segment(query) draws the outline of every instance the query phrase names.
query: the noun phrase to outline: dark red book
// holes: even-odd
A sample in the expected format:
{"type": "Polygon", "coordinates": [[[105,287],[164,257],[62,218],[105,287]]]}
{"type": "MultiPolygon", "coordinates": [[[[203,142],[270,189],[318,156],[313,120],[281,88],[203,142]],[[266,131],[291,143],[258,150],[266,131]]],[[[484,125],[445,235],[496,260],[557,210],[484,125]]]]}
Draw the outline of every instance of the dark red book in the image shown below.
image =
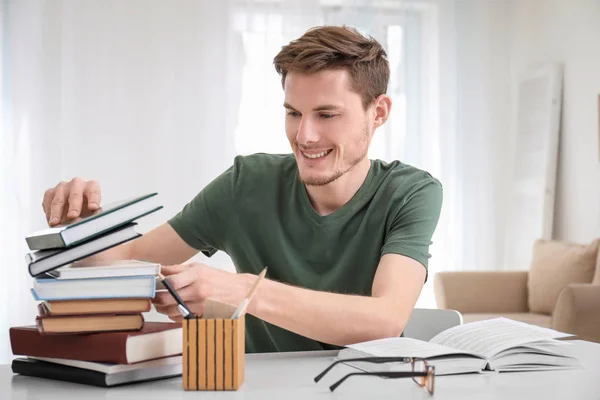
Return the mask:
{"type": "Polygon", "coordinates": [[[13,354],[35,357],[45,357],[109,363],[128,364],[182,354],[182,324],[163,322],[146,322],[140,331],[107,332],[86,334],[68,334],[54,335],[40,334],[36,326],[14,327],[9,330],[12,350],[13,354]]]}

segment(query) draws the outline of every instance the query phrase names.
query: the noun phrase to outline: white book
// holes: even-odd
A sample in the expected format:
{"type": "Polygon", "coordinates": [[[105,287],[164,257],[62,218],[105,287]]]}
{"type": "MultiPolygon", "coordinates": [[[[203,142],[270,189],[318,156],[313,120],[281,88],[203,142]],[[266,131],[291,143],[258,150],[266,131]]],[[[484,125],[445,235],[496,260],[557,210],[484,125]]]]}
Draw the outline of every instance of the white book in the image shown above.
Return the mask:
{"type": "Polygon", "coordinates": [[[122,372],[126,372],[161,366],[172,365],[182,365],[182,355],[177,355],[173,356],[130,364],[104,363],[67,359],[44,357],[27,357],[29,358],[83,369],[91,370],[108,374],[114,374],[122,372]]]}
{"type": "MultiPolygon", "coordinates": [[[[435,366],[435,375],[445,375],[465,373],[522,371],[580,368],[582,363],[570,354],[569,349],[572,344],[557,339],[569,337],[573,335],[504,318],[496,318],[456,326],[443,331],[428,341],[423,341],[411,338],[398,337],[382,339],[350,345],[339,352],[338,359],[345,359],[365,357],[415,357],[426,358],[429,364],[435,366]]],[[[403,363],[391,363],[379,364],[363,362],[347,362],[352,366],[367,371],[410,370],[410,365],[403,363]]]]}
{"type": "Polygon", "coordinates": [[[97,299],[124,298],[153,298],[155,294],[156,280],[156,276],[126,276],[122,277],[91,278],[85,279],[66,279],[40,278],[34,279],[34,284],[32,290],[32,294],[36,300],[56,301],[61,300],[97,299]]]}
{"type": "Polygon", "coordinates": [[[160,271],[161,265],[157,263],[153,263],[139,260],[92,261],[81,260],[48,272],[47,274],[57,279],[76,279],[131,276],[158,275],[160,271]]]}
{"type": "Polygon", "coordinates": [[[38,357],[17,358],[13,363],[13,370],[16,366],[18,372],[25,375],[42,377],[103,387],[109,387],[181,376],[183,367],[181,354],[169,357],[131,364],[118,364],[91,362],[66,359],[38,357]]]}

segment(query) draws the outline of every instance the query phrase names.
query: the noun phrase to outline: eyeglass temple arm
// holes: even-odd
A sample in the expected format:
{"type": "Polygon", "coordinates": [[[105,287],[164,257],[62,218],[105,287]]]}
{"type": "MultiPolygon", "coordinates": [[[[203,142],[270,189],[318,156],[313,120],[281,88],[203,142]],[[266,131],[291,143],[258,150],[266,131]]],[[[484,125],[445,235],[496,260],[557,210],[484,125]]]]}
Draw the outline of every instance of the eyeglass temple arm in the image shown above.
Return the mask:
{"type": "Polygon", "coordinates": [[[352,376],[377,376],[391,378],[416,377],[427,376],[427,372],[401,372],[394,371],[390,372],[356,372],[350,373],[343,377],[338,381],[329,387],[332,392],[347,379],[352,376]]]}
{"type": "Polygon", "coordinates": [[[340,363],[345,362],[355,362],[359,361],[364,362],[380,363],[393,362],[410,362],[411,359],[407,357],[372,357],[368,358],[362,357],[364,358],[355,358],[339,360],[334,361],[333,363],[322,372],[314,378],[314,382],[319,382],[334,366],[340,363]]]}

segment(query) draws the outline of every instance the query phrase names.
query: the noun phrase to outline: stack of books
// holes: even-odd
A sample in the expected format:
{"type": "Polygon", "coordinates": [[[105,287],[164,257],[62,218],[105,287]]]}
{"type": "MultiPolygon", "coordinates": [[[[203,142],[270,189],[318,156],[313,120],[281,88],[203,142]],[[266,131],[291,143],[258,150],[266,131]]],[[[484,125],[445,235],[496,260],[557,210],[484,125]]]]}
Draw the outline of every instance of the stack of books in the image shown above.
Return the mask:
{"type": "Polygon", "coordinates": [[[151,299],[155,295],[156,277],[160,271],[160,265],[136,260],[93,263],[76,262],[52,272],[55,277],[35,278],[31,290],[35,299],[39,301],[36,323],[39,333],[70,334],[109,331],[140,330],[144,323],[143,313],[151,310],[151,299]]]}
{"type": "Polygon", "coordinates": [[[13,373],[29,377],[44,378],[103,387],[109,387],[180,376],[182,372],[182,342],[183,334],[181,324],[165,322],[146,322],[141,330],[105,332],[86,334],[41,334],[35,326],[17,327],[10,328],[10,337],[13,354],[27,357],[17,357],[12,362],[13,373]]]}
{"type": "Polygon", "coordinates": [[[90,216],[67,225],[46,229],[27,236],[26,240],[31,252],[26,255],[29,272],[33,278],[32,296],[39,301],[35,325],[10,328],[10,337],[13,354],[28,356],[13,360],[13,373],[104,386],[109,386],[179,375],[181,371],[181,324],[145,321],[144,313],[150,311],[156,288],[156,280],[160,270],[159,264],[139,260],[101,261],[90,261],[90,256],[142,236],[135,229],[137,219],[161,209],[155,193],[107,205],[90,216]]]}

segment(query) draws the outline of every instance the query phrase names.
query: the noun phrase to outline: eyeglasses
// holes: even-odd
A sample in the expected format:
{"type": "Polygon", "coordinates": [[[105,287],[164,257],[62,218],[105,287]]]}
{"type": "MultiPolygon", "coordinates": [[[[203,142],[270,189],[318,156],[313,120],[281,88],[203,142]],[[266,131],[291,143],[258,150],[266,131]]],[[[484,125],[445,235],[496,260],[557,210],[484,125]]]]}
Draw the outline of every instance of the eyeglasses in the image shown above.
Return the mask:
{"type": "Polygon", "coordinates": [[[352,376],[376,376],[388,378],[400,378],[411,377],[415,383],[424,388],[428,391],[430,395],[434,395],[435,367],[428,364],[427,360],[423,358],[407,357],[365,357],[361,358],[356,358],[340,360],[335,361],[321,373],[314,378],[314,382],[319,382],[334,366],[342,362],[367,362],[379,364],[391,362],[410,363],[411,367],[411,371],[393,371],[359,372],[353,372],[349,373],[329,387],[332,392],[347,379],[352,376]]]}

